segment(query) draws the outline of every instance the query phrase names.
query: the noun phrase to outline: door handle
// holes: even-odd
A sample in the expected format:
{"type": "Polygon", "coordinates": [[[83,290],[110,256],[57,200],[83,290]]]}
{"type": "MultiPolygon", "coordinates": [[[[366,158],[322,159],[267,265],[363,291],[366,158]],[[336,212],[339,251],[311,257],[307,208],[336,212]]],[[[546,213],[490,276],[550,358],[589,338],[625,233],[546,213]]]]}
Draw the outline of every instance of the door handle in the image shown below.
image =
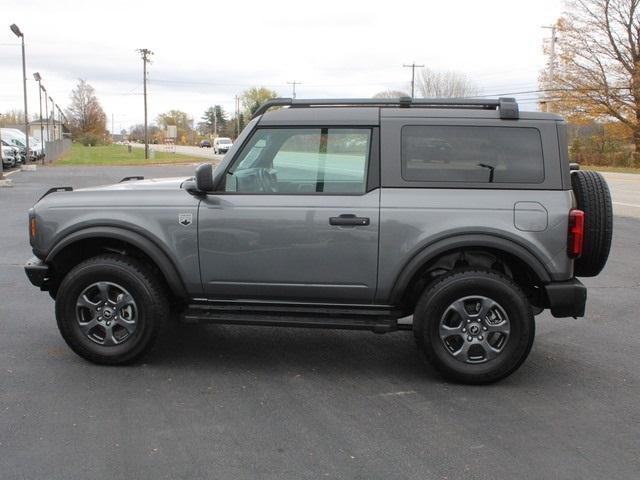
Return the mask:
{"type": "Polygon", "coordinates": [[[330,217],[329,221],[330,225],[339,226],[368,226],[370,223],[370,218],[366,217],[358,217],[353,214],[343,214],[337,217],[330,217]]]}

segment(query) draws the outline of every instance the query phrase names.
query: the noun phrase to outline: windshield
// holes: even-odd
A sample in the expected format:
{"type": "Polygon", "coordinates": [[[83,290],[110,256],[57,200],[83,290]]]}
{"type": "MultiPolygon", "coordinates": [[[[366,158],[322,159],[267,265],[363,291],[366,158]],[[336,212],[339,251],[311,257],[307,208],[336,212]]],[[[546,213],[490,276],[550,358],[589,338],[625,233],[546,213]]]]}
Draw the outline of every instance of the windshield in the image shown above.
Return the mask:
{"type": "Polygon", "coordinates": [[[230,139],[228,138],[220,138],[219,140],[218,138],[218,143],[221,144],[230,144],[232,143],[230,139]]]}

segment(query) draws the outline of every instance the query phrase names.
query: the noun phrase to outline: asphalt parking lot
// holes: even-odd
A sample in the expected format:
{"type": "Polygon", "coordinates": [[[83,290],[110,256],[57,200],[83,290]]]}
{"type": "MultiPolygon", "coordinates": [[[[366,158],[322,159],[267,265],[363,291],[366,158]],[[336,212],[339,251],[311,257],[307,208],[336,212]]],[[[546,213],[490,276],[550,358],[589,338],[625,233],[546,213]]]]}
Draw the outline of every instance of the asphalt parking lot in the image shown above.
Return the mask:
{"type": "Polygon", "coordinates": [[[15,187],[0,190],[1,225],[0,230],[0,478],[5,479],[152,479],[282,479],[286,478],[433,479],[555,478],[564,479],[632,479],[640,473],[640,254],[640,177],[610,175],[616,210],[614,244],[607,268],[598,278],[584,279],[589,289],[587,316],[582,319],[554,319],[545,313],[538,317],[536,342],[528,360],[518,372],[495,386],[472,387],[446,383],[422,360],[408,331],[378,336],[372,333],[230,326],[174,326],[144,363],[128,367],[99,367],[86,362],[68,350],[56,329],[51,298],[28,284],[21,265],[30,256],[25,213],[40,194],[53,185],[86,186],[116,181],[127,175],[166,176],[191,175],[193,166],[166,167],[48,168],[11,175],[15,187]]]}

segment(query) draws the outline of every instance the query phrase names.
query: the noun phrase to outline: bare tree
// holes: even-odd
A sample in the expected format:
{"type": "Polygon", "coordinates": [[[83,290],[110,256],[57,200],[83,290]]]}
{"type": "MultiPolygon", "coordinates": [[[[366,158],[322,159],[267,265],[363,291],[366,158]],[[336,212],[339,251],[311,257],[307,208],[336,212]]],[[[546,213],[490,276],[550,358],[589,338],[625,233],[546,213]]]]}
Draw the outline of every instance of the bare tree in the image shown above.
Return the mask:
{"type": "Polygon", "coordinates": [[[71,127],[72,133],[76,138],[86,134],[90,134],[102,137],[106,134],[106,115],[101,106],[96,96],[94,88],[83,79],[79,79],[79,82],[76,87],[72,92],[70,97],[71,103],[67,111],[71,127]]]}
{"type": "Polygon", "coordinates": [[[411,96],[407,93],[399,90],[394,90],[391,89],[379,92],[374,95],[373,94],[373,98],[378,98],[382,99],[387,98],[392,98],[407,97],[411,96]]]}
{"type": "Polygon", "coordinates": [[[479,90],[476,84],[465,75],[461,73],[453,71],[436,71],[426,68],[424,68],[418,72],[416,83],[417,96],[421,96],[426,98],[435,97],[445,98],[468,97],[478,95],[479,90]]]}
{"type": "Polygon", "coordinates": [[[553,98],[553,109],[569,116],[579,116],[602,120],[614,118],[629,129],[635,145],[635,161],[640,163],[640,0],[575,0],[567,3],[568,10],[558,22],[557,61],[552,79],[548,71],[542,75],[542,85],[553,98]]]}

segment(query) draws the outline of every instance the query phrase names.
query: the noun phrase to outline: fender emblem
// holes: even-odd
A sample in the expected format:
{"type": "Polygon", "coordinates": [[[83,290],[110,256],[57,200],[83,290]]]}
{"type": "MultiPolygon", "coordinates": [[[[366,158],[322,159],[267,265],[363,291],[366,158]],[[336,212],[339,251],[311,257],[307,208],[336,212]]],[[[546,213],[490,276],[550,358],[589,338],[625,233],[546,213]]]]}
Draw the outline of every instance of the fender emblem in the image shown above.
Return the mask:
{"type": "Polygon", "coordinates": [[[192,222],[192,214],[190,213],[180,213],[178,217],[178,223],[182,225],[183,226],[189,226],[192,222]]]}

